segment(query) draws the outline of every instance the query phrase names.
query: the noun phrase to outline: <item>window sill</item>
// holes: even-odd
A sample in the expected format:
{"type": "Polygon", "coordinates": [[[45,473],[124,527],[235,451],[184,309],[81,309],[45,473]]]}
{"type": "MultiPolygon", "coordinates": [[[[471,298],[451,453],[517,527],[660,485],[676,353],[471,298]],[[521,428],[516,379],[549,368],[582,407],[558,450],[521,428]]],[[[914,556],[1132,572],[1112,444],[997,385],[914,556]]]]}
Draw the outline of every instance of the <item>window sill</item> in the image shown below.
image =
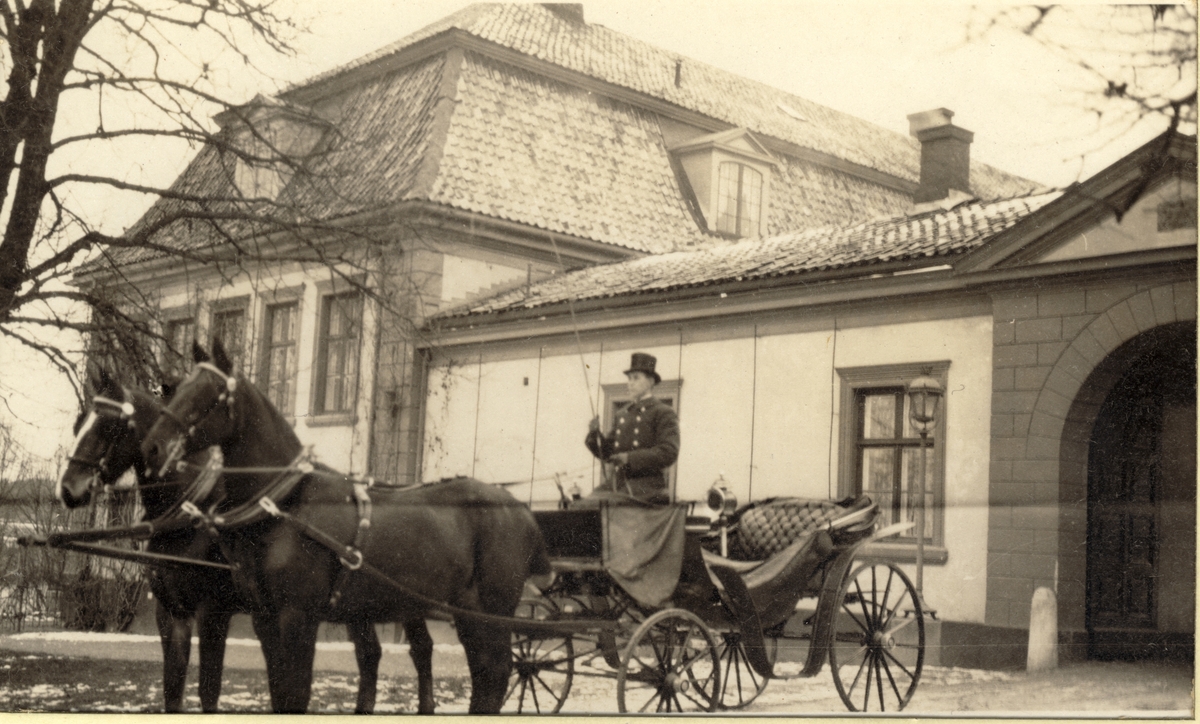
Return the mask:
{"type": "MultiPolygon", "coordinates": [[[[916,561],[916,544],[882,543],[874,543],[863,546],[856,556],[862,558],[878,559],[906,563],[912,563],[916,561]]],[[[927,544],[924,549],[924,563],[930,565],[944,565],[948,559],[948,551],[945,547],[927,544]]]]}
{"type": "Polygon", "coordinates": [[[323,413],[310,416],[305,418],[307,427],[318,427],[347,426],[354,425],[357,421],[356,415],[352,413],[337,413],[327,414],[323,413]]]}

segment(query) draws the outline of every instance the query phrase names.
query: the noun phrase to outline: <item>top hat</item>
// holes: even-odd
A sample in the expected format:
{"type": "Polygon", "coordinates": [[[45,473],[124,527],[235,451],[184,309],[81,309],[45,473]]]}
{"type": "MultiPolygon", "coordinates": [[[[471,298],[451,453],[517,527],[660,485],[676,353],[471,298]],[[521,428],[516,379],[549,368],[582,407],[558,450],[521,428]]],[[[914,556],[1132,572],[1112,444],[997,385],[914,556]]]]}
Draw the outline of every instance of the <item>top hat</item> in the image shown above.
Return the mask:
{"type": "Polygon", "coordinates": [[[661,382],[661,376],[655,371],[656,359],[654,356],[644,353],[632,353],[630,368],[623,372],[627,375],[632,372],[639,371],[653,377],[656,385],[661,382]]]}

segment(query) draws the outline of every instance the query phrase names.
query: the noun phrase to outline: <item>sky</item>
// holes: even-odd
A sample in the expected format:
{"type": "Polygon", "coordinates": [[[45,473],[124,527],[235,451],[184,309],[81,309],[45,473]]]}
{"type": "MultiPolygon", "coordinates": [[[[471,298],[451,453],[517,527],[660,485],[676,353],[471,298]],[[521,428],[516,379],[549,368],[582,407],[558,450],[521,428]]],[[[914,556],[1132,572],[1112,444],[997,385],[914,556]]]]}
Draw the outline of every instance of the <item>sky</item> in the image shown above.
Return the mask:
{"type": "MultiPolygon", "coordinates": [[[[1138,128],[1111,142],[1100,142],[1096,118],[1080,110],[1072,93],[1085,82],[1074,66],[1018,33],[997,32],[969,41],[967,27],[978,12],[959,2],[906,3],[850,2],[823,4],[793,0],[606,0],[584,4],[586,20],[856,116],[901,133],[908,133],[907,114],[942,107],[955,111],[954,123],[975,133],[972,158],[1052,186],[1063,186],[1086,178],[1152,138],[1161,128],[1138,128]]],[[[202,47],[180,46],[187,63],[214,63],[217,87],[235,100],[249,100],[257,92],[270,93],[391,43],[467,5],[459,0],[276,0],[275,9],[309,30],[295,38],[295,56],[255,55],[264,76],[248,75],[202,47]]],[[[44,361],[0,339],[0,420],[11,424],[20,443],[33,454],[47,458],[69,443],[77,406],[69,384],[44,361]]],[[[168,185],[190,159],[188,152],[163,152],[147,146],[109,155],[106,160],[116,175],[168,185]]],[[[114,234],[136,221],[147,203],[99,198],[87,207],[92,223],[114,234]]]]}

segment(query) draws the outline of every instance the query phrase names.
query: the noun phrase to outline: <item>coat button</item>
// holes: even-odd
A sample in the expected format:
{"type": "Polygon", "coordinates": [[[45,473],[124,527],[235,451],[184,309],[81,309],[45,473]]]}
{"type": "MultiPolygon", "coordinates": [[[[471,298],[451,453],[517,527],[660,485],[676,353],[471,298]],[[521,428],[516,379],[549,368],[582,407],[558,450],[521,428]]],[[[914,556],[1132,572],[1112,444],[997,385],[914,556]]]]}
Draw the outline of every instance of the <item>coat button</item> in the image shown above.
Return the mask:
{"type": "Polygon", "coordinates": [[[622,424],[624,424],[626,420],[625,419],[624,417],[623,417],[619,419],[619,423],[622,424]]]}
{"type": "Polygon", "coordinates": [[[638,441],[634,440],[632,444],[634,448],[635,447],[638,447],[639,445],[638,441]]]}
{"type": "Polygon", "coordinates": [[[633,431],[634,434],[638,434],[640,429],[635,427],[633,431]]]}
{"type": "Polygon", "coordinates": [[[614,449],[615,448],[619,448],[620,447],[620,443],[619,441],[615,441],[613,444],[614,449]]]}
{"type": "Polygon", "coordinates": [[[636,418],[636,421],[640,422],[642,419],[642,418],[639,414],[636,418]]]}

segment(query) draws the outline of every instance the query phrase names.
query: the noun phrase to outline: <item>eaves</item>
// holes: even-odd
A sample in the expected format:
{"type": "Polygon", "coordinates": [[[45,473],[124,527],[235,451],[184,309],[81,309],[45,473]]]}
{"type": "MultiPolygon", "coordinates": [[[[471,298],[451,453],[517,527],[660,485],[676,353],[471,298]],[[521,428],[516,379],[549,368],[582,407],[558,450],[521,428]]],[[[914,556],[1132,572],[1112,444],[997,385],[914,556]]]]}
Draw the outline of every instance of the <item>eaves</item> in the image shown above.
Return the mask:
{"type": "MultiPolygon", "coordinates": [[[[592,264],[605,263],[639,257],[644,253],[585,238],[559,233],[422,200],[407,200],[380,209],[327,221],[330,225],[353,226],[375,225],[381,228],[387,225],[407,224],[448,231],[482,248],[511,253],[515,250],[535,261],[552,264],[566,270],[592,264]]],[[[189,273],[180,269],[178,255],[168,255],[122,266],[124,279],[133,283],[150,279],[160,282],[169,281],[172,276],[189,273]]],[[[273,253],[282,256],[299,248],[295,242],[283,243],[290,232],[280,231],[266,237],[263,243],[274,245],[273,253]]],[[[72,284],[83,287],[99,283],[109,277],[108,267],[101,267],[73,277],[72,284]]],[[[231,252],[220,256],[221,260],[234,260],[231,252]]],[[[292,260],[284,259],[280,262],[267,260],[263,263],[287,263],[292,260]]],[[[327,233],[337,233],[334,228],[327,233]]]]}
{"type": "Polygon", "coordinates": [[[904,268],[901,264],[859,267],[855,277],[842,270],[821,274],[791,275],[772,279],[730,282],[651,293],[563,303],[499,314],[462,316],[433,320],[427,327],[432,334],[424,347],[475,345],[573,334],[581,329],[596,332],[742,316],[749,317],[787,310],[806,311],[853,303],[895,304],[899,299],[936,298],[950,294],[979,293],[1057,285],[1161,279],[1168,276],[1195,278],[1196,252],[1193,246],[993,270],[969,274],[958,273],[946,265],[904,268]]]}

